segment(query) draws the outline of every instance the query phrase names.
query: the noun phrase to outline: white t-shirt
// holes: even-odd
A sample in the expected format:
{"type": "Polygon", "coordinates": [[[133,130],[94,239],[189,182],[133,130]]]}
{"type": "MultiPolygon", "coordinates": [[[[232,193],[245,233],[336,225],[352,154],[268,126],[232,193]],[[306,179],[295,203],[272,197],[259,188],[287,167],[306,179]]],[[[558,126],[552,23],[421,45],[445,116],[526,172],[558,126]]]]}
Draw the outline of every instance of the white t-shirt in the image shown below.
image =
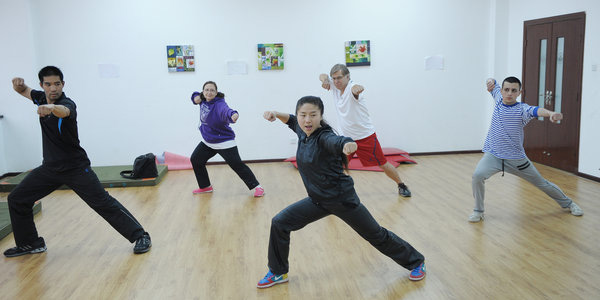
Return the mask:
{"type": "Polygon", "coordinates": [[[355,140],[359,140],[367,137],[375,133],[375,129],[370,118],[366,104],[364,93],[359,94],[358,100],[353,96],[351,89],[356,83],[350,80],[343,94],[334,86],[332,78],[329,78],[330,82],[330,89],[333,95],[338,116],[339,125],[343,135],[351,138],[355,140]]]}
{"type": "Polygon", "coordinates": [[[229,140],[224,142],[218,143],[209,143],[205,141],[203,141],[205,145],[215,150],[229,149],[230,148],[236,147],[236,143],[235,140],[229,140]]]}

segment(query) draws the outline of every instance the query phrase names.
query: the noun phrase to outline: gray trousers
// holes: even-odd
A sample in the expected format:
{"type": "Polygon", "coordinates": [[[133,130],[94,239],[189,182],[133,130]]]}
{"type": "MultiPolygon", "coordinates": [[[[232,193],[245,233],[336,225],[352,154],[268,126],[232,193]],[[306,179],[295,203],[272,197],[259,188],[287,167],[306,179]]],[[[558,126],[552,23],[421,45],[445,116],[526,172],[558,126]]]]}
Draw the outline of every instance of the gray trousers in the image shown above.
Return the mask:
{"type": "Polygon", "coordinates": [[[558,203],[562,208],[566,208],[571,204],[572,200],[564,194],[562,190],[553,183],[548,181],[542,177],[531,161],[527,158],[513,160],[509,159],[500,159],[489,153],[484,153],[484,155],[478,164],[472,177],[472,185],[473,195],[475,199],[475,204],[474,211],[480,212],[484,212],[485,181],[493,175],[499,172],[504,171],[522,178],[526,180],[544,192],[558,203]]]}

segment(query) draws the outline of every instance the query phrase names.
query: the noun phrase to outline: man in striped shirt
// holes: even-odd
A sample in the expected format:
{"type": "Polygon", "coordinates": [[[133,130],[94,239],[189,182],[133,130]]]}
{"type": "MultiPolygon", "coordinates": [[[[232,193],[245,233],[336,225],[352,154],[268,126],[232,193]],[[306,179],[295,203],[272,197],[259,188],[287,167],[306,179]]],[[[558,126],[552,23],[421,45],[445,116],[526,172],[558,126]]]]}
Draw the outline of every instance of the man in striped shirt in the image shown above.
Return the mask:
{"type": "Polygon", "coordinates": [[[507,77],[502,84],[502,88],[493,78],[487,79],[487,89],[494,99],[495,105],[491,123],[483,149],[484,155],[478,164],[472,177],[472,186],[475,203],[474,211],[469,217],[469,222],[478,222],[484,219],[484,197],[485,191],[484,182],[493,175],[501,171],[511,173],[524,179],[536,186],[557,202],[562,208],[569,209],[571,213],[576,216],[584,215],[582,209],[565,195],[559,187],[543,178],[525,154],[523,146],[523,128],[531,119],[539,117],[547,117],[550,121],[555,123],[562,119],[562,114],[539,107],[516,101],[517,97],[521,94],[521,81],[515,77],[507,77]]]}

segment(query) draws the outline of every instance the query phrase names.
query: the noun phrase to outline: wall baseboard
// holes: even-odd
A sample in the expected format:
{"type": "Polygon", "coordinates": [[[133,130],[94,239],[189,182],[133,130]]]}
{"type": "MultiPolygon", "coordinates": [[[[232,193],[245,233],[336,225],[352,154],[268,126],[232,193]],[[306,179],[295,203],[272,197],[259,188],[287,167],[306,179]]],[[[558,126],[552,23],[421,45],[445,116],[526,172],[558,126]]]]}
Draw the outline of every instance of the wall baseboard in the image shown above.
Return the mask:
{"type": "Polygon", "coordinates": [[[461,151],[450,151],[430,152],[425,152],[409,153],[410,156],[415,156],[434,155],[440,155],[459,154],[469,154],[482,153],[482,150],[463,150],[461,151]]]}
{"type": "Polygon", "coordinates": [[[576,172],[575,175],[588,179],[592,180],[593,181],[600,182],[600,177],[597,177],[583,173],[579,172],[576,172]]]}
{"type": "MultiPolygon", "coordinates": [[[[450,151],[430,152],[410,153],[411,156],[440,155],[463,154],[469,154],[482,153],[482,150],[464,150],[460,151],[450,151]]],[[[246,163],[260,163],[283,162],[286,158],[281,158],[279,159],[272,159],[250,160],[246,160],[242,162],[246,163]]],[[[600,177],[597,177],[576,171],[575,175],[598,182],[600,182],[600,177]]],[[[20,172],[10,172],[0,176],[0,179],[11,176],[15,176],[20,174],[20,172]]],[[[220,162],[208,162],[207,165],[217,165],[226,164],[225,160],[220,162]]]]}

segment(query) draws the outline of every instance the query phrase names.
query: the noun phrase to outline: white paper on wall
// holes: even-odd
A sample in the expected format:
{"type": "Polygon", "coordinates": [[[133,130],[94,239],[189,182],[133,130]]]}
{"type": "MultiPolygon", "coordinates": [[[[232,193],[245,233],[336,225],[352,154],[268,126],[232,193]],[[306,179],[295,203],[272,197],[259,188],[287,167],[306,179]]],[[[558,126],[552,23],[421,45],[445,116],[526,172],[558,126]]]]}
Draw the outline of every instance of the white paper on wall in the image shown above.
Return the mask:
{"type": "Polygon", "coordinates": [[[242,61],[228,61],[227,64],[227,74],[230,75],[243,75],[247,74],[247,66],[246,62],[242,61]]]}
{"type": "Polygon", "coordinates": [[[120,77],[119,71],[119,67],[118,65],[110,64],[98,64],[98,71],[100,78],[116,78],[120,77]]]}
{"type": "Polygon", "coordinates": [[[432,56],[429,56],[425,57],[425,70],[429,71],[430,70],[443,70],[444,68],[444,57],[441,55],[436,55],[432,56]]]}

